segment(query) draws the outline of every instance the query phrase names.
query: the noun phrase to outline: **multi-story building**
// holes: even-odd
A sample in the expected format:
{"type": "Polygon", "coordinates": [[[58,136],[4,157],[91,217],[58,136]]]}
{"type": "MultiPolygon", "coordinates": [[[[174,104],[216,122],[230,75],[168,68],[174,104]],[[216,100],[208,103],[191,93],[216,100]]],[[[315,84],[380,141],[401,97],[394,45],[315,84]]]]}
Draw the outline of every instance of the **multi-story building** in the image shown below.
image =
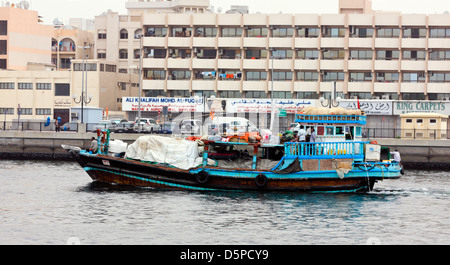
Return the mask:
{"type": "Polygon", "coordinates": [[[340,97],[350,99],[354,98],[367,99],[378,98],[408,100],[440,100],[450,98],[450,14],[404,14],[373,11],[368,0],[340,0],[340,14],[229,14],[192,12],[184,13],[143,13],[144,51],[143,68],[143,88],[146,96],[192,96],[196,94],[215,95],[222,98],[270,98],[273,80],[274,97],[310,99],[327,98],[335,81],[340,97]]]}

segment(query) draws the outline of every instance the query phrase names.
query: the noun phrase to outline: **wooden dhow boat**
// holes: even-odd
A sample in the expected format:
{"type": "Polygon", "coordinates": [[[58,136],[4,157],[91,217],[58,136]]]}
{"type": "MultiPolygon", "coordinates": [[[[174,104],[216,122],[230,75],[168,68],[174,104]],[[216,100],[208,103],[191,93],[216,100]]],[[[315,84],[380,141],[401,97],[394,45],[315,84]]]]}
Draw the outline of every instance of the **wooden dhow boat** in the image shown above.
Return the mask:
{"type": "Polygon", "coordinates": [[[398,179],[403,172],[400,164],[390,159],[389,150],[374,143],[363,141],[362,128],[366,123],[366,116],[361,111],[351,112],[340,110],[318,109],[312,108],[296,114],[296,122],[306,130],[314,128],[316,133],[316,142],[286,142],[282,144],[273,144],[261,142],[248,142],[246,137],[234,136],[220,139],[204,138],[196,141],[151,135],[139,137],[134,143],[121,150],[113,150],[117,144],[110,140],[109,130],[98,131],[99,151],[95,154],[73,147],[63,146],[94,181],[123,185],[128,185],[161,189],[209,191],[290,191],[313,192],[365,192],[373,190],[374,183],[387,179],[398,179]]]}

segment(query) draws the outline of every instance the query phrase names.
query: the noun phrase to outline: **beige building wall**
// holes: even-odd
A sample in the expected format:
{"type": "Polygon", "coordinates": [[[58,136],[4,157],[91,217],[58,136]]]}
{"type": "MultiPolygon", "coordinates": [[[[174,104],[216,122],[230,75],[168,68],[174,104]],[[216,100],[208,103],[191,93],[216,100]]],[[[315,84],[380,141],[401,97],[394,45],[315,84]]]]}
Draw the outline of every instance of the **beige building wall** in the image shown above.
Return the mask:
{"type": "Polygon", "coordinates": [[[7,40],[7,55],[0,55],[0,59],[7,59],[7,69],[16,70],[26,70],[28,62],[37,63],[42,63],[47,64],[51,63],[51,37],[53,33],[53,27],[45,25],[38,24],[38,12],[14,7],[0,7],[0,20],[8,22],[7,35],[0,36],[0,40],[7,40]]]}

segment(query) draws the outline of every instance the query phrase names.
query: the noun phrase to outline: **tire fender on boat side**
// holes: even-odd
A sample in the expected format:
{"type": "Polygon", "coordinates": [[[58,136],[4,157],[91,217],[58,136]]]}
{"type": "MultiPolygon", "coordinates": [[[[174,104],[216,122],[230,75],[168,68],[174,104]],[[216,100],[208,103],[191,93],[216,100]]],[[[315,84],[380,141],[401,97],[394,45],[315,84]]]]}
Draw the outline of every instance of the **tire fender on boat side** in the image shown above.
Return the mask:
{"type": "Polygon", "coordinates": [[[203,170],[199,172],[196,176],[196,181],[200,184],[204,184],[208,182],[210,178],[210,174],[203,170]]]}
{"type": "Polygon", "coordinates": [[[255,183],[259,188],[263,188],[267,186],[268,182],[268,178],[264,175],[261,172],[255,179],[255,183]]]}

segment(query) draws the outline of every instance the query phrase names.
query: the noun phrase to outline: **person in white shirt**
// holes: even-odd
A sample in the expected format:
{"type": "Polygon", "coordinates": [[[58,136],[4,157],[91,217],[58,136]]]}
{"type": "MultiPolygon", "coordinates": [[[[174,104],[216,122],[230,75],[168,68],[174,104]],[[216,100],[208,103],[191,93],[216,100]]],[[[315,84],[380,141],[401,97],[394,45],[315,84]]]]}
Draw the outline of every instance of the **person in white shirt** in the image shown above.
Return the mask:
{"type": "Polygon", "coordinates": [[[298,133],[299,142],[305,142],[306,140],[306,131],[304,130],[304,126],[302,125],[301,124],[300,129],[298,133]]]}
{"type": "Polygon", "coordinates": [[[390,152],[392,156],[393,154],[393,158],[395,162],[399,163],[401,162],[401,158],[400,154],[398,150],[394,150],[396,151],[390,152]]]}

